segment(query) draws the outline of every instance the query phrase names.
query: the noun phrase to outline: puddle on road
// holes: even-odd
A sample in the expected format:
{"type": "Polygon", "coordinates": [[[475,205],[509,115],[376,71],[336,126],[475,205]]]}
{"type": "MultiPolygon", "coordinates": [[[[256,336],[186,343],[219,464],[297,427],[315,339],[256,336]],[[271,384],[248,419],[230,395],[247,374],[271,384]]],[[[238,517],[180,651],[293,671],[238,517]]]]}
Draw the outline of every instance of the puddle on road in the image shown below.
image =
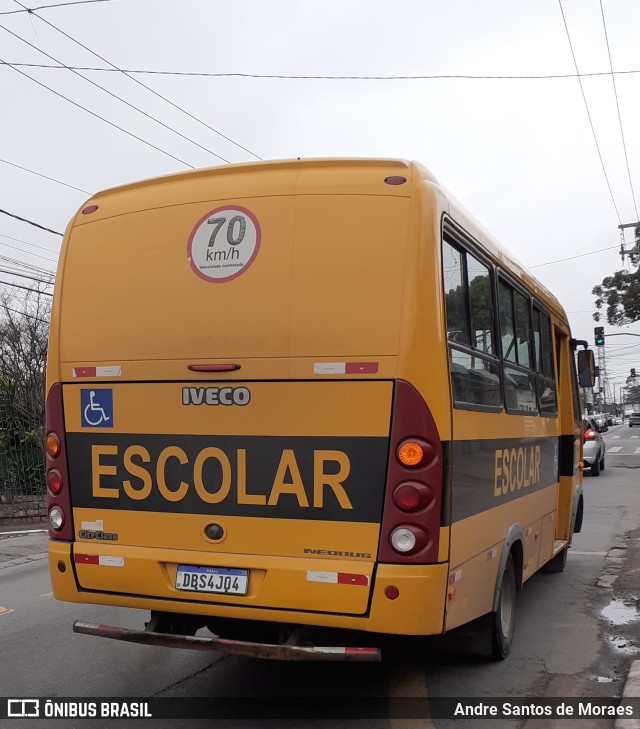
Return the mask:
{"type": "Polygon", "coordinates": [[[614,625],[619,626],[625,625],[640,620],[640,613],[638,609],[636,601],[630,601],[614,600],[600,612],[608,621],[614,625]]]}
{"type": "Polygon", "coordinates": [[[640,651],[637,646],[632,643],[629,639],[621,637],[610,637],[610,635],[607,639],[609,642],[617,651],[627,655],[637,655],[640,651]]]}

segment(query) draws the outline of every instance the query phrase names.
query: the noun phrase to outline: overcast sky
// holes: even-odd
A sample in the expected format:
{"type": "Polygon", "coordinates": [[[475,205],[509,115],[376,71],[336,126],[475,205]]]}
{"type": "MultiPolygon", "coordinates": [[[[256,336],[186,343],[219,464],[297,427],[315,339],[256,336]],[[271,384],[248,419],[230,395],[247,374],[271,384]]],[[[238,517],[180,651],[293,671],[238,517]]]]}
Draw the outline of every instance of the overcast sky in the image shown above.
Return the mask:
{"type": "MultiPolygon", "coordinates": [[[[15,66],[0,65],[0,208],[60,232],[90,193],[119,184],[196,167],[252,160],[328,156],[402,157],[423,162],[488,230],[555,294],[569,313],[574,336],[593,342],[593,286],[621,267],[619,225],[639,220],[631,189],[640,205],[640,2],[636,0],[471,0],[271,0],[104,0],[26,12],[13,0],[0,0],[0,60],[15,66]],[[68,70],[17,65],[39,64],[110,68],[109,62],[119,69],[210,74],[247,74],[289,76],[572,76],[567,78],[363,80],[265,78],[132,74],[165,100],[118,72],[84,71],[79,73],[150,115],[145,116],[68,70]],[[582,81],[611,193],[599,156],[577,77],[562,10],[580,74],[598,74],[582,81]],[[615,78],[631,181],[628,174],[607,49],[603,11],[613,67],[615,78]],[[27,75],[104,119],[98,118],[23,75],[27,75]],[[67,187],[18,168],[15,164],[64,183],[67,187]]],[[[0,254],[54,270],[61,238],[0,214],[0,254]]],[[[621,336],[607,339],[607,362],[610,380],[620,386],[633,365],[640,371],[640,339],[621,336]]],[[[606,333],[640,332],[640,323],[618,330],[604,323],[606,333]]],[[[21,0],[28,8],[55,4],[50,0],[21,0]]]]}

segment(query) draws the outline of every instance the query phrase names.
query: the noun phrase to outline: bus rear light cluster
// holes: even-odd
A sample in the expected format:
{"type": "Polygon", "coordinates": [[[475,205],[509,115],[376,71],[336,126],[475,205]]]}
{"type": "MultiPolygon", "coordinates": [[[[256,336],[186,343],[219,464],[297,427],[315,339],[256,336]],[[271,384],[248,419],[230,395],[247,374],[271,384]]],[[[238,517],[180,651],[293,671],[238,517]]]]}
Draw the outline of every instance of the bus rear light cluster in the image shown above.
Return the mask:
{"type": "Polygon", "coordinates": [[[73,541],[74,535],[66,450],[64,436],[65,431],[64,422],[62,387],[62,383],[56,383],[51,386],[47,396],[46,407],[46,435],[45,439],[47,496],[49,533],[50,537],[59,540],[73,541]]]}
{"type": "Polygon", "coordinates": [[[437,562],[441,519],[442,497],[443,453],[438,431],[430,411],[422,396],[412,385],[402,379],[395,382],[394,401],[391,428],[391,439],[381,537],[378,558],[381,563],[428,564],[437,562]]]}

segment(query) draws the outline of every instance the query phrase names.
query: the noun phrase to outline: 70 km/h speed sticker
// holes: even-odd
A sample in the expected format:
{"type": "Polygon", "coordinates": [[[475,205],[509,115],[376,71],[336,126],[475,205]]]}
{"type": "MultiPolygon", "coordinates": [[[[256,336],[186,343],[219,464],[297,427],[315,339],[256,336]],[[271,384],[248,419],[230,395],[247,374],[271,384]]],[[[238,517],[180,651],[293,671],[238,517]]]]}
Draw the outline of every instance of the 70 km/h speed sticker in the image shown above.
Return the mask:
{"type": "Polygon", "coordinates": [[[217,208],[203,216],[191,233],[188,243],[188,258],[193,271],[204,280],[215,283],[226,282],[239,276],[249,267],[257,255],[260,244],[260,226],[255,216],[245,208],[229,206],[217,208]]]}

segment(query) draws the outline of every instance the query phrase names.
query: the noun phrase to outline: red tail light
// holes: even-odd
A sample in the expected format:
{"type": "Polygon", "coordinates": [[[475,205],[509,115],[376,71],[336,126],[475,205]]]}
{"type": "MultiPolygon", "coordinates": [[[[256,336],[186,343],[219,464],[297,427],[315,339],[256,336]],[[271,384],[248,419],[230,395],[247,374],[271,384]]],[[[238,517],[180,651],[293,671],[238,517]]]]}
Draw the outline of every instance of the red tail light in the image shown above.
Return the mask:
{"type": "Polygon", "coordinates": [[[596,438],[596,433],[590,428],[585,431],[584,436],[584,440],[587,441],[595,440],[596,438]]]}
{"type": "Polygon", "coordinates": [[[46,445],[47,454],[46,459],[47,502],[49,519],[49,537],[60,540],[73,541],[74,535],[70,495],[66,452],[62,391],[62,383],[55,383],[48,392],[46,404],[46,430],[47,434],[46,445]]]}
{"type": "Polygon", "coordinates": [[[59,495],[62,490],[63,484],[62,476],[58,470],[53,468],[48,470],[46,479],[47,481],[47,485],[51,494],[55,496],[59,495]]]}
{"type": "Polygon", "coordinates": [[[443,460],[442,446],[436,426],[428,407],[419,392],[407,381],[397,380],[395,384],[386,490],[378,558],[380,562],[407,564],[427,564],[437,562],[441,519],[443,460]]]}

